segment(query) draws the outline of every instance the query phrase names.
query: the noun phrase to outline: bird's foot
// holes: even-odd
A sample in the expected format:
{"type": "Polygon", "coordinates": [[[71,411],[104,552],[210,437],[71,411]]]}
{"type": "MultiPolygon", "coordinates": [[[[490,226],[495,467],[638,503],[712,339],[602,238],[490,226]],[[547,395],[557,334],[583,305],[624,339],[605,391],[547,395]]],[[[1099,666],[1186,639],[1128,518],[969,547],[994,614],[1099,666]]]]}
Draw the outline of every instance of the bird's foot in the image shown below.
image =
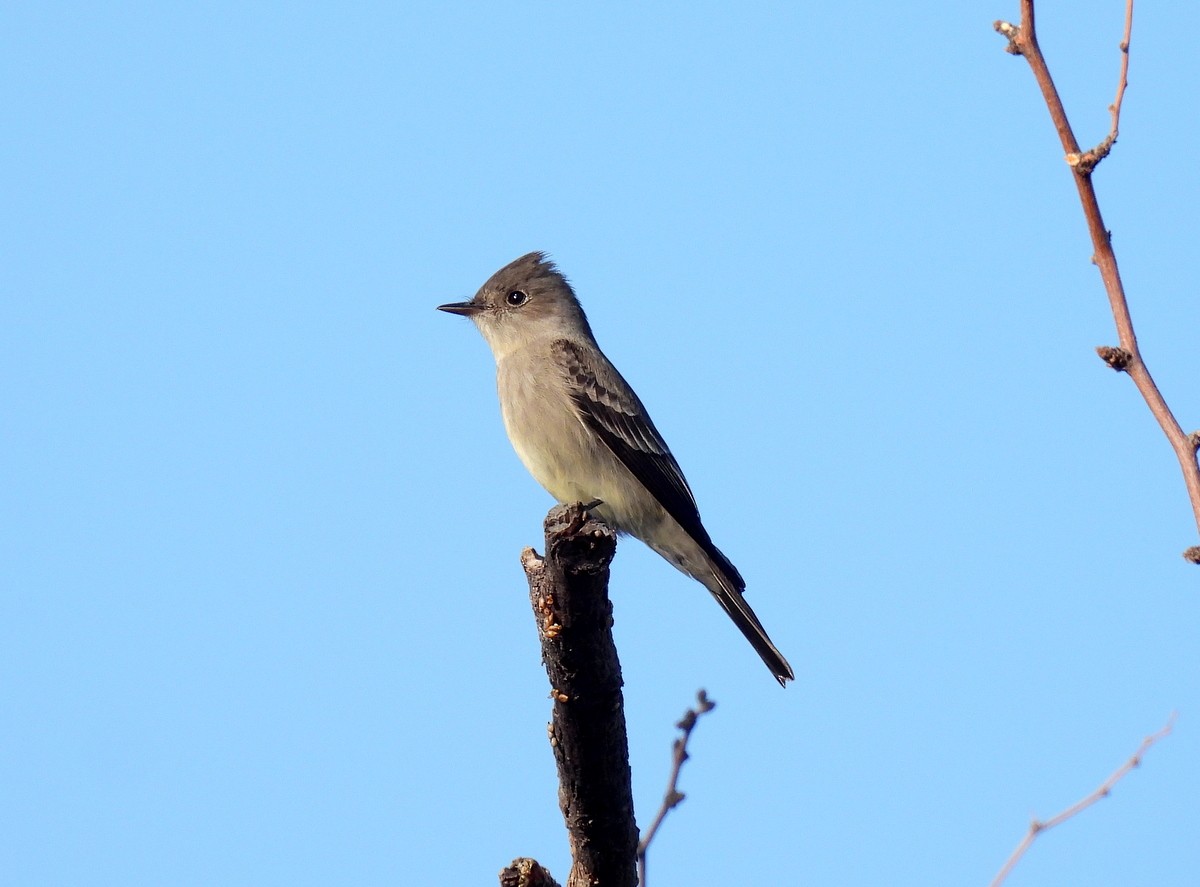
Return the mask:
{"type": "Polygon", "coordinates": [[[589,517],[589,512],[603,503],[601,499],[594,499],[585,503],[583,502],[577,503],[577,510],[573,513],[570,521],[567,527],[563,530],[563,535],[572,535],[580,530],[589,517]]]}

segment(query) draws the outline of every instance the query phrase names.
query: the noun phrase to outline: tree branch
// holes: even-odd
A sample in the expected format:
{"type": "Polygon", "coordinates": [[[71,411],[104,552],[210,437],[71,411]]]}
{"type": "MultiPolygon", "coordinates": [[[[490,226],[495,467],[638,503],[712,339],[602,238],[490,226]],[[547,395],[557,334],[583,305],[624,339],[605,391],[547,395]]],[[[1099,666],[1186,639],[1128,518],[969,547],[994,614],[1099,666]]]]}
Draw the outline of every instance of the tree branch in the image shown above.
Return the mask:
{"type": "MultiPolygon", "coordinates": [[[[1126,0],[1125,30],[1121,46],[1122,59],[1116,97],[1111,108],[1112,124],[1108,136],[1093,150],[1081,152],[1037,41],[1033,0],[1020,0],[1020,26],[998,20],[993,27],[1009,40],[1007,52],[1025,57],[1042,93],[1072,171],[1094,248],[1093,260],[1099,269],[1107,292],[1119,339],[1119,348],[1103,347],[1096,350],[1109,366],[1129,375],[1171,444],[1180,465],[1198,529],[1200,525],[1200,467],[1197,463],[1195,442],[1183,431],[1162,395],[1141,356],[1109,232],[1105,226],[1091,178],[1095,166],[1108,154],[1117,137],[1120,111],[1127,82],[1133,8],[1133,0],[1126,0]]],[[[1184,551],[1184,558],[1200,564],[1200,545],[1184,551]]]]}
{"type": "Polygon", "coordinates": [[[566,887],[634,887],[637,878],[636,863],[638,836],[634,815],[620,666],[612,636],[612,608],[607,593],[609,568],[617,544],[614,532],[579,505],[554,507],[545,519],[545,559],[528,549],[521,553],[554,705],[549,733],[560,781],[559,800],[568,832],[573,863],[566,887]]]}
{"type": "Polygon", "coordinates": [[[714,709],[716,704],[709,699],[702,688],[697,694],[697,705],[695,709],[689,708],[676,726],[682,733],[673,744],[672,767],[663,801],[654,820],[637,847],[638,874],[640,887],[646,887],[646,853],[658,830],[669,811],[673,809],[685,799],[685,795],[678,791],[678,781],[683,763],[688,759],[687,744],[700,716],[714,709]]]}
{"type": "Polygon", "coordinates": [[[1025,836],[1015,849],[991,883],[990,887],[999,887],[1032,844],[1038,835],[1071,818],[1110,794],[1113,787],[1134,768],[1140,765],[1143,756],[1154,744],[1171,733],[1176,716],[1173,712],[1165,726],[1156,733],[1146,737],[1132,756],[1106,779],[1099,787],[1079,801],[1052,817],[1044,821],[1032,820],[1025,836]]]}

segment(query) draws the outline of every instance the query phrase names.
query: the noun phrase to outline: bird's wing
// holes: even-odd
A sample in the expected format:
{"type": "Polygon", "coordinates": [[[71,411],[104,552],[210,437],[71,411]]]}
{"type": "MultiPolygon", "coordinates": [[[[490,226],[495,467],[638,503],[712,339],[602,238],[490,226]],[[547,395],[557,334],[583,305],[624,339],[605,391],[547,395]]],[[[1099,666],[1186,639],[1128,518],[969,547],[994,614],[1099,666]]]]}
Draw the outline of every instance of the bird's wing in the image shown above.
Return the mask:
{"type": "Polygon", "coordinates": [[[782,684],[794,677],[792,668],[771,641],[761,623],[743,597],[745,583],[736,568],[716,547],[702,525],[693,495],[679,467],[636,395],[614,367],[604,358],[592,357],[571,340],[554,341],[551,351],[555,361],[567,381],[581,422],[593,431],[619,460],[705,552],[711,560],[719,583],[718,588],[701,579],[782,684]]]}
{"type": "Polygon", "coordinates": [[[683,529],[705,548],[712,547],[711,540],[702,525],[694,497],[677,463],[636,395],[614,367],[605,360],[599,362],[570,340],[561,339],[553,342],[552,353],[558,366],[568,379],[573,399],[581,421],[594,431],[619,460],[646,488],[683,529]]]}

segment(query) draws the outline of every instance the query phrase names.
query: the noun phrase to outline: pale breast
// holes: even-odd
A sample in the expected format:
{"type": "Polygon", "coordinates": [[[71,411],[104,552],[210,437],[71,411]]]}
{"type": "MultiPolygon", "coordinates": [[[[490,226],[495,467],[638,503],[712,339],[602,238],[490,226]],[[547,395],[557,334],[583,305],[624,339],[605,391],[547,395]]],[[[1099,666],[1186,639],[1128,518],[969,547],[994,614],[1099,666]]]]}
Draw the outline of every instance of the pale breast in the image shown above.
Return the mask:
{"type": "Polygon", "coordinates": [[[584,426],[578,416],[565,379],[549,364],[532,359],[527,349],[507,356],[499,362],[497,380],[503,418],[510,441],[527,470],[557,500],[565,503],[586,502],[599,498],[604,504],[596,512],[616,528],[640,535],[638,529],[662,519],[662,511],[592,430],[584,426]]]}

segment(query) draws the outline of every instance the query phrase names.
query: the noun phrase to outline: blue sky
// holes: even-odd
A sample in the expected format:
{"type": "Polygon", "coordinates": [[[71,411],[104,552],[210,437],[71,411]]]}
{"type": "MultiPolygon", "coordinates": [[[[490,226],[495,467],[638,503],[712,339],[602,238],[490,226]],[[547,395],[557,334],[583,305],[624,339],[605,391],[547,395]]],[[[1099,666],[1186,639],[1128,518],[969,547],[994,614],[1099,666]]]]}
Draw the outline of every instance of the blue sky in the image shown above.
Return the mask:
{"type": "MultiPolygon", "coordinates": [[[[539,541],[549,498],[526,474],[503,437],[487,347],[469,325],[433,307],[469,296],[498,267],[530,249],[549,250],[575,284],[603,348],[639,391],[688,476],[711,534],[748,580],[749,598],[799,677],[783,692],[704,591],[632,539],[620,544],[612,580],[640,823],[648,824],[664,788],[674,722],[703,686],[719,706],[698,728],[680,788],[688,794],[651,850],[655,883],[987,884],[1035,814],[1047,817],[1092,789],[1177,709],[1178,727],[1102,804],[1038,841],[1010,885],[1190,883],[1200,866],[1200,681],[1196,675],[1200,573],[1178,556],[1197,536],[1174,457],[1131,384],[1092,353],[1116,339],[1071,180],[1027,65],[1005,54],[991,21],[1018,15],[1014,3],[664,5],[11,4],[0,16],[1,145],[0,456],[5,467],[0,539],[0,865],[12,885],[381,885],[411,881],[414,866],[450,884],[487,883],[516,855],[534,855],[563,878],[569,865],[545,727],[550,709],[518,552],[539,541]]],[[[1200,8],[1181,3],[1138,8],[1121,141],[1096,176],[1147,360],[1185,428],[1198,427],[1195,138],[1200,8]]],[[[1041,3],[1040,37],[1082,143],[1096,144],[1108,129],[1123,4],[1041,3]]]]}

